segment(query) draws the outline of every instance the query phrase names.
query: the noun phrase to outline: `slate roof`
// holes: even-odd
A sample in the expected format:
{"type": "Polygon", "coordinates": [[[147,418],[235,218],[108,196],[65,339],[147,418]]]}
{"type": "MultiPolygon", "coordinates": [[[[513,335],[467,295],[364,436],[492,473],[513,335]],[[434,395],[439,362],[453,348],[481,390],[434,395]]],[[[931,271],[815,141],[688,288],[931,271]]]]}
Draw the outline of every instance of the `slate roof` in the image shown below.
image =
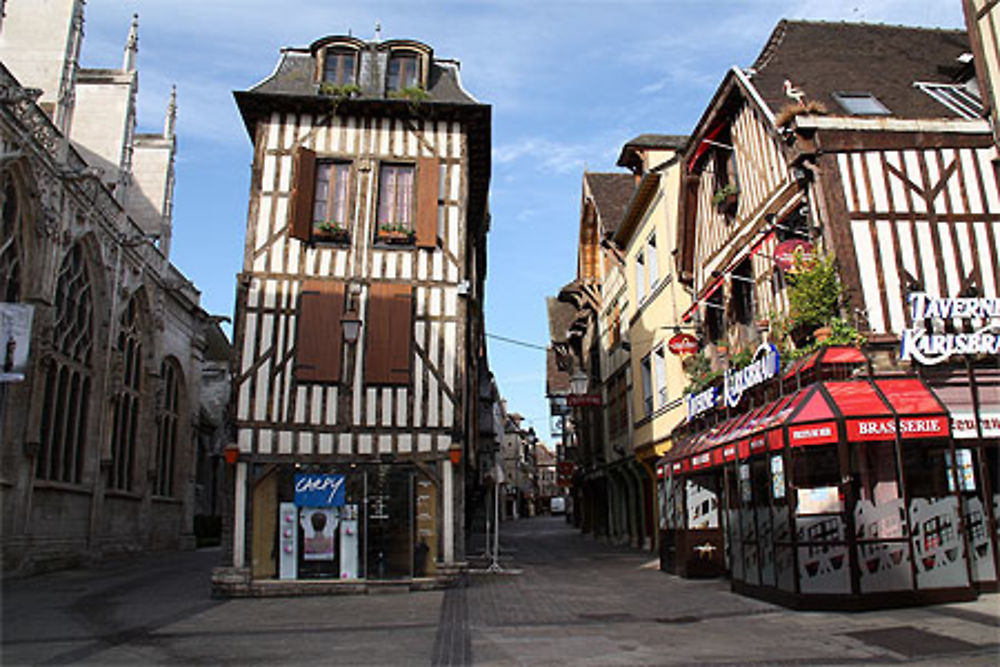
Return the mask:
{"type": "Polygon", "coordinates": [[[681,150],[686,146],[688,139],[687,135],[644,134],[641,134],[625,143],[623,147],[623,151],[627,148],[639,148],[668,149],[681,150]]]}
{"type": "Polygon", "coordinates": [[[611,236],[615,233],[620,225],[636,187],[636,180],[633,174],[625,173],[601,173],[585,172],[584,177],[589,190],[592,195],[606,235],[611,236]]]}
{"type": "MultiPolygon", "coordinates": [[[[249,88],[247,92],[296,96],[314,96],[318,94],[319,85],[315,78],[317,64],[315,58],[309,49],[295,48],[285,48],[282,52],[277,66],[272,74],[257,84],[249,88]]],[[[427,84],[428,102],[435,102],[453,104],[478,104],[480,103],[462,88],[459,78],[457,63],[449,60],[444,61],[432,58],[427,84]]],[[[360,79],[369,76],[381,76],[381,72],[376,68],[370,68],[362,64],[360,79]]],[[[370,91],[380,86],[366,86],[361,80],[363,92],[361,99],[371,98],[370,91]]],[[[370,54],[366,52],[362,58],[367,58],[370,54]]]]}
{"type": "Polygon", "coordinates": [[[965,31],[906,27],[875,24],[791,21],[781,20],[753,66],[752,82],[772,111],[777,113],[787,104],[794,102],[783,93],[786,79],[805,93],[805,99],[820,101],[833,116],[848,114],[834,99],[833,92],[870,92],[888,108],[893,116],[904,118],[950,118],[958,115],[913,86],[914,82],[954,83],[966,68],[956,60],[960,55],[971,51],[965,31]]]}

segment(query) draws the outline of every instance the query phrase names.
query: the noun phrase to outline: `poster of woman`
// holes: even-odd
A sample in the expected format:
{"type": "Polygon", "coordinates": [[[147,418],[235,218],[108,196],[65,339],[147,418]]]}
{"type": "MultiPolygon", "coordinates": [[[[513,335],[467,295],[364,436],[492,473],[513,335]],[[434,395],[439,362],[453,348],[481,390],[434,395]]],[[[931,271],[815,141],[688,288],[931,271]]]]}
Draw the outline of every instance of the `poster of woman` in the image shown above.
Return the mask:
{"type": "Polygon", "coordinates": [[[337,551],[336,538],[339,521],[339,508],[302,508],[300,512],[300,523],[303,533],[303,559],[309,561],[334,561],[337,551]]]}

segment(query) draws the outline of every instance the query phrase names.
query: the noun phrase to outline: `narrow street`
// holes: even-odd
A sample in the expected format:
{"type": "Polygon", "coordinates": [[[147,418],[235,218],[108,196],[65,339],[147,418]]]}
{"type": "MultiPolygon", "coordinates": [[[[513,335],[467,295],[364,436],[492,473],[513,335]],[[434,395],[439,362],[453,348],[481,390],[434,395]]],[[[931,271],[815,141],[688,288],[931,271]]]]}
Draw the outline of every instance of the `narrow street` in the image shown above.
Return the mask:
{"type": "Polygon", "coordinates": [[[151,556],[110,566],[3,582],[2,664],[295,664],[440,665],[789,664],[856,664],[914,662],[933,664],[997,664],[1000,635],[1000,595],[984,595],[972,603],[855,614],[795,612],[729,593],[727,582],[686,580],[660,573],[651,554],[600,545],[582,537],[560,517],[541,517],[502,524],[503,564],[511,574],[470,574],[467,586],[445,591],[333,597],[211,600],[207,580],[219,551],[151,556]]]}

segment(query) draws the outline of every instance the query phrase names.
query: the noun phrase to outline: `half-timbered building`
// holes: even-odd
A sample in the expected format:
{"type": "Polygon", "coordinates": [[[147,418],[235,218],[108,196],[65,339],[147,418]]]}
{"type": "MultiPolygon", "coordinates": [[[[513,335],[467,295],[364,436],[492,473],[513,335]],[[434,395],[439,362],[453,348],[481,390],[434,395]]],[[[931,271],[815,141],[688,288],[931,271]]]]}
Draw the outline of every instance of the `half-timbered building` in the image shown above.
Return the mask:
{"type": "Polygon", "coordinates": [[[235,342],[239,359],[233,395],[238,453],[235,465],[231,569],[219,576],[220,587],[243,592],[263,585],[308,579],[360,581],[432,578],[452,570],[464,559],[466,469],[475,472],[479,368],[483,355],[482,309],[490,150],[490,110],[462,88],[457,61],[436,58],[430,46],[410,40],[366,42],[344,35],[319,39],[306,48],[283,48],[275,72],[235,97],[254,148],[244,261],[238,284],[235,342]]]}
{"type": "Polygon", "coordinates": [[[1000,283],[1000,202],[997,153],[982,106],[967,38],[963,32],[870,25],[781,21],[751,68],[730,70],[698,123],[685,157],[687,174],[678,269],[697,299],[686,317],[701,326],[707,358],[725,379],[689,399],[689,419],[663,463],[671,529],[694,533],[688,542],[702,549],[680,558],[711,559],[731,573],[734,589],[796,605],[876,605],[971,597],[997,583],[997,512],[1000,507],[996,419],[999,413],[997,336],[1000,283]],[[867,340],[861,348],[821,348],[792,367],[781,367],[779,349],[815,347],[814,334],[789,319],[789,283],[819,257],[833,257],[842,292],[836,326],[855,329],[867,340]],[[706,506],[717,507],[722,540],[701,540],[691,519],[706,506]]]}

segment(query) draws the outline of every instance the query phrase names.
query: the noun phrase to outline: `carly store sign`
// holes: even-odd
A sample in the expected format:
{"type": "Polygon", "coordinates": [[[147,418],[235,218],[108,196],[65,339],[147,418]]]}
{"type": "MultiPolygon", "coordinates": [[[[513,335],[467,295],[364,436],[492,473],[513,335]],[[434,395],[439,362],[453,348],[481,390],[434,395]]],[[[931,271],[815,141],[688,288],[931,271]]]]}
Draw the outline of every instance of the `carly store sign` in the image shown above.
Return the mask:
{"type": "Polygon", "coordinates": [[[986,354],[995,356],[1000,354],[1000,298],[981,298],[935,297],[922,292],[910,294],[909,303],[912,323],[922,323],[928,319],[937,320],[959,319],[964,320],[977,320],[987,323],[977,331],[969,333],[936,333],[928,331],[922,326],[904,330],[901,337],[900,360],[914,360],[925,365],[934,365],[945,361],[955,354],[986,354]]]}
{"type": "Polygon", "coordinates": [[[345,504],[344,475],[334,474],[295,474],[295,491],[294,502],[296,506],[314,508],[341,506],[345,504]]]}

